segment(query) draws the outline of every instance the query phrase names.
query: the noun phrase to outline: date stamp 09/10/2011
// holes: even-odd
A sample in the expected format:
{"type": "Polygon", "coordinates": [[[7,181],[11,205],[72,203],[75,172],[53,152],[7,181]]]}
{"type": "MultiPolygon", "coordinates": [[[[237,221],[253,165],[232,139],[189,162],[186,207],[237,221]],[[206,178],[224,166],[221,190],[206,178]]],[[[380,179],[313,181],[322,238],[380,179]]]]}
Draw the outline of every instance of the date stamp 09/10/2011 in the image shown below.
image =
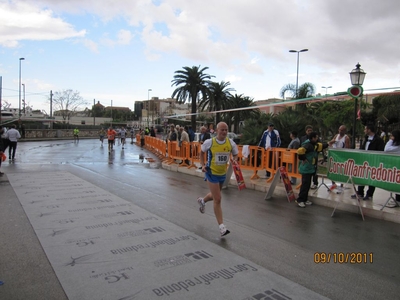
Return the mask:
{"type": "Polygon", "coordinates": [[[333,253],[325,252],[316,252],[314,255],[314,263],[319,264],[337,263],[342,264],[348,264],[346,263],[355,264],[362,264],[373,263],[373,252],[368,253],[358,252],[331,252],[333,253]]]}

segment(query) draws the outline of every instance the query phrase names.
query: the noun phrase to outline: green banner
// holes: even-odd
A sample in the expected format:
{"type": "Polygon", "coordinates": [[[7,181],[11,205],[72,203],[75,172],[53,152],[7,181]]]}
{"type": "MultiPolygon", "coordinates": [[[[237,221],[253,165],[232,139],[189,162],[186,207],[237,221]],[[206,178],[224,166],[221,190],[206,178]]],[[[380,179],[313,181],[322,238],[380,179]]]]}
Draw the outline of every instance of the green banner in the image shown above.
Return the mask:
{"type": "Polygon", "coordinates": [[[379,151],[369,151],[346,149],[329,149],[328,158],[328,178],[334,181],[343,182],[347,182],[350,176],[352,177],[354,183],[358,185],[369,185],[384,189],[393,192],[400,193],[400,155],[386,153],[379,151]]]}

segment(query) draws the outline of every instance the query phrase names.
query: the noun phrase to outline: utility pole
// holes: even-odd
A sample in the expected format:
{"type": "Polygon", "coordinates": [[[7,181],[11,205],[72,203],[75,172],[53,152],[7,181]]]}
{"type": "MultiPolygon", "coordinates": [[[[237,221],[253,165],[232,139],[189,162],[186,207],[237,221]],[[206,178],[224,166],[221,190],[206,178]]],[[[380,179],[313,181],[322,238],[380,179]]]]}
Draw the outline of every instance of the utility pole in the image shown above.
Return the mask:
{"type": "Polygon", "coordinates": [[[95,127],[95,98],[93,101],[93,124],[95,127]]]}

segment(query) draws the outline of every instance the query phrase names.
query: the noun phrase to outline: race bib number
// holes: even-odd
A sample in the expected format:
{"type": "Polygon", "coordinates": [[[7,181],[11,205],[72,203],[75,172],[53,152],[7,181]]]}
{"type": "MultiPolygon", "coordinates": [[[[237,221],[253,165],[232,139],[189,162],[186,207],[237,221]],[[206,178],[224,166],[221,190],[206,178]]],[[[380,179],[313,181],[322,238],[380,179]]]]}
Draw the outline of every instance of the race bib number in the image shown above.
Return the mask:
{"type": "Polygon", "coordinates": [[[230,153],[222,152],[219,152],[215,153],[215,161],[216,165],[226,165],[229,160],[230,153]]]}

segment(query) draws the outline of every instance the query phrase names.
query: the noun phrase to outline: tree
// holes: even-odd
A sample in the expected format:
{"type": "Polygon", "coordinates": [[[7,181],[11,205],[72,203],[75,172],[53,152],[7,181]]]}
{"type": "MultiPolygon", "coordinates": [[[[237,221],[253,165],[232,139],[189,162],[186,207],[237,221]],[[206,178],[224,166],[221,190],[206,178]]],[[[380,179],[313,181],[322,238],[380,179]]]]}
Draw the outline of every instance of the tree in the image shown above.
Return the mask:
{"type": "MultiPolygon", "coordinates": [[[[282,87],[280,93],[280,97],[284,98],[286,92],[290,92],[292,100],[293,99],[303,99],[311,97],[315,94],[315,86],[311,83],[307,82],[297,87],[298,88],[296,92],[296,85],[292,84],[288,84],[282,87]]],[[[303,111],[307,108],[305,103],[300,103],[302,104],[297,104],[296,107],[298,110],[303,111]]]]}
{"type": "Polygon", "coordinates": [[[385,124],[389,124],[396,123],[400,121],[399,113],[400,107],[400,94],[393,94],[391,95],[381,95],[373,99],[373,108],[372,112],[377,120],[378,119],[381,123],[385,124]]]}
{"type": "MultiPolygon", "coordinates": [[[[255,108],[254,109],[238,110],[228,112],[225,114],[227,118],[226,121],[230,129],[233,121],[234,128],[233,131],[238,133],[238,130],[240,121],[245,121],[246,119],[255,118],[258,116],[259,109],[255,108]]],[[[249,97],[242,94],[240,95],[236,94],[230,97],[230,106],[227,108],[234,109],[245,108],[255,106],[253,99],[249,97]]]]}
{"type": "Polygon", "coordinates": [[[243,136],[242,134],[241,143],[245,145],[258,145],[263,133],[267,128],[268,123],[274,120],[273,119],[274,115],[270,113],[266,114],[258,109],[254,111],[255,117],[246,120],[245,125],[242,130],[243,136]]]}
{"type": "Polygon", "coordinates": [[[171,97],[174,98],[176,97],[178,103],[191,102],[191,125],[194,131],[196,129],[196,122],[197,104],[200,99],[204,99],[208,97],[210,93],[208,87],[210,80],[214,76],[203,73],[209,68],[207,67],[200,69],[200,67],[193,66],[192,68],[188,67],[183,67],[183,70],[175,71],[174,79],[172,81],[172,86],[177,86],[173,93],[171,97]]]}
{"type": "Polygon", "coordinates": [[[288,84],[282,87],[280,93],[280,97],[284,98],[286,92],[289,92],[291,94],[291,98],[294,99],[302,99],[312,97],[315,93],[315,86],[311,83],[307,82],[297,87],[298,88],[296,92],[296,85],[292,84],[288,84]]]}
{"type": "MultiPolygon", "coordinates": [[[[218,111],[223,109],[227,109],[230,105],[231,100],[231,96],[230,92],[235,90],[233,88],[229,88],[230,82],[221,81],[220,83],[216,82],[210,82],[208,86],[210,92],[208,97],[201,100],[199,104],[199,110],[203,110],[207,107],[209,111],[218,111]]],[[[216,113],[216,117],[215,119],[217,125],[220,122],[221,118],[221,113],[216,113]]]]}
{"type": "Polygon", "coordinates": [[[55,109],[59,112],[62,117],[64,121],[69,120],[72,115],[77,111],[80,106],[88,105],[88,102],[83,99],[80,95],[78,91],[74,91],[71,89],[66,89],[68,90],[56,91],[53,95],[52,102],[55,109]]]}

